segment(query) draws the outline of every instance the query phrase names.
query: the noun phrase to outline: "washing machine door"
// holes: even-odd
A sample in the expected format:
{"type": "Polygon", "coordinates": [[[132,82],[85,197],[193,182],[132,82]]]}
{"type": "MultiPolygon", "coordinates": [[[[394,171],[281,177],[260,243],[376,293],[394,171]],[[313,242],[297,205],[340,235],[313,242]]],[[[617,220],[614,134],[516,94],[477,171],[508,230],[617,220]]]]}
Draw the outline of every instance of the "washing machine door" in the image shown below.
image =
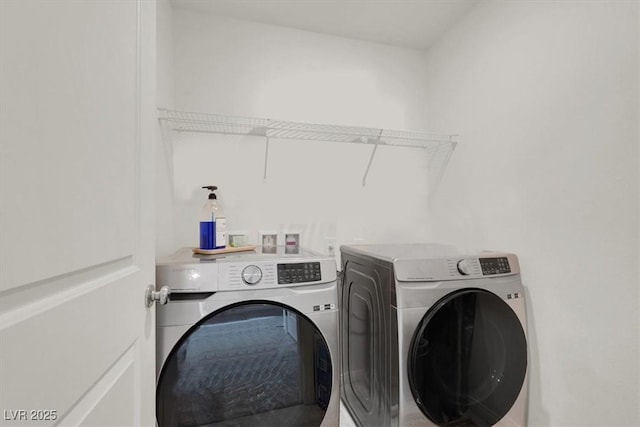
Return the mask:
{"type": "Polygon", "coordinates": [[[519,319],[512,309],[497,295],[482,289],[465,289],[449,294],[439,301],[426,313],[418,327],[411,343],[408,364],[409,383],[415,400],[421,411],[436,425],[463,425],[486,426],[494,425],[508,413],[522,389],[527,367],[527,347],[525,333],[519,319]]]}
{"type": "Polygon", "coordinates": [[[226,307],[211,314],[189,330],[174,347],[163,365],[157,384],[157,422],[159,427],[178,426],[283,426],[318,426],[322,423],[331,395],[333,368],[327,344],[320,332],[307,317],[289,307],[272,302],[248,301],[226,307]]]}

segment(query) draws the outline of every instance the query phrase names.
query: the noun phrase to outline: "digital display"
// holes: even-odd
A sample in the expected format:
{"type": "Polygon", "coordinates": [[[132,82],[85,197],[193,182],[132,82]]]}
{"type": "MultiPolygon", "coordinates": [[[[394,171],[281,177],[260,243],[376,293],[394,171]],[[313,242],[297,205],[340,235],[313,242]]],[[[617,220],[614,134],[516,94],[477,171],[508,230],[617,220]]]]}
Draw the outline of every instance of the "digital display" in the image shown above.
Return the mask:
{"type": "Polygon", "coordinates": [[[481,258],[479,259],[482,272],[483,275],[488,275],[505,274],[511,272],[510,266],[507,257],[500,257],[496,258],[481,258]]]}
{"type": "Polygon", "coordinates": [[[278,284],[288,284],[308,282],[312,282],[321,280],[321,271],[319,262],[310,262],[308,263],[296,263],[278,264],[277,268],[278,284]]]}

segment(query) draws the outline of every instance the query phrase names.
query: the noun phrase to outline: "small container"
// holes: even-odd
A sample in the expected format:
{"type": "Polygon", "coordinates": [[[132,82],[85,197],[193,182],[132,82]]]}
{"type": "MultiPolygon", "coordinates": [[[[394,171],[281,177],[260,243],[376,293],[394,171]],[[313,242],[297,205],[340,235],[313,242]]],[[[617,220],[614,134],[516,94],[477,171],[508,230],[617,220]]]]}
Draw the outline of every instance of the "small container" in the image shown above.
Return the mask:
{"type": "Polygon", "coordinates": [[[277,243],[278,237],[277,233],[269,233],[265,232],[260,234],[259,238],[260,237],[259,241],[261,245],[262,249],[262,253],[273,254],[277,253],[277,243]]]}
{"type": "Polygon", "coordinates": [[[228,238],[228,245],[231,247],[238,247],[247,246],[249,243],[248,236],[246,232],[229,232],[227,236],[228,238]]]}
{"type": "Polygon", "coordinates": [[[300,233],[285,233],[285,254],[298,254],[300,250],[300,233]]]}

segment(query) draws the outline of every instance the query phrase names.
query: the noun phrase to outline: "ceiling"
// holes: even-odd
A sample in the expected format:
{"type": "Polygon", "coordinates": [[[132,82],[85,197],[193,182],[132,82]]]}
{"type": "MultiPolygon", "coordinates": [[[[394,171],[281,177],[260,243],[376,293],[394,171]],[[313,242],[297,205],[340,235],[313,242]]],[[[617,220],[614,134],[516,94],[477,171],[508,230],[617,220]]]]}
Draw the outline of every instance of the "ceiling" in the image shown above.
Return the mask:
{"type": "Polygon", "coordinates": [[[171,0],[174,7],[212,13],[232,18],[299,29],[326,34],[416,49],[426,49],[480,0],[171,0]]]}

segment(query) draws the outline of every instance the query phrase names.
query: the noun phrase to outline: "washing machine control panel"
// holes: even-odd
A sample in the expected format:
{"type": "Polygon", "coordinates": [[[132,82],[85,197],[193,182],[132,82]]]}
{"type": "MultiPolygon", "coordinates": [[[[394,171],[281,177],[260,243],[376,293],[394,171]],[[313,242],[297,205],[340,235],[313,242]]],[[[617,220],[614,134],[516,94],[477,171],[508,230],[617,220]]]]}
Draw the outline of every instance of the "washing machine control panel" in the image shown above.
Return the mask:
{"type": "Polygon", "coordinates": [[[316,261],[312,260],[293,260],[285,262],[279,260],[263,261],[256,260],[252,262],[240,263],[219,263],[218,291],[277,288],[299,286],[330,282],[336,280],[335,260],[329,259],[316,261]]]}
{"type": "Polygon", "coordinates": [[[289,284],[311,282],[320,281],[322,278],[320,262],[306,262],[302,263],[286,263],[277,265],[277,276],[278,284],[289,284]]]}
{"type": "MultiPolygon", "coordinates": [[[[322,277],[320,262],[305,262],[303,263],[283,263],[277,264],[277,281],[278,285],[303,283],[320,281],[322,277]]],[[[243,282],[248,285],[256,285],[262,280],[263,274],[262,269],[256,265],[248,265],[242,269],[241,276],[243,282]]]]}

